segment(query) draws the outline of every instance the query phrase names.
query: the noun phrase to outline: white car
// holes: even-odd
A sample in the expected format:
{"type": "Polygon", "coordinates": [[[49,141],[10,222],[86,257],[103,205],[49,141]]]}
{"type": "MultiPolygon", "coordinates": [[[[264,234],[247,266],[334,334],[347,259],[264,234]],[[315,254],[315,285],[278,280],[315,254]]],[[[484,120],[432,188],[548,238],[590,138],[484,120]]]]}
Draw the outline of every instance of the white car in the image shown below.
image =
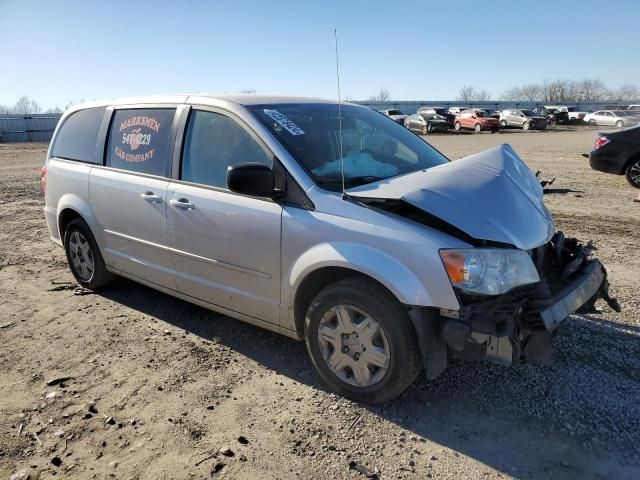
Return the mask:
{"type": "Polygon", "coordinates": [[[618,128],[621,128],[635,125],[640,122],[640,112],[636,112],[625,110],[602,110],[587,114],[584,118],[585,122],[592,126],[614,126],[618,128]]]}
{"type": "Polygon", "coordinates": [[[552,333],[567,316],[599,297],[608,298],[606,272],[587,246],[556,231],[537,178],[509,145],[504,145],[452,162],[418,136],[367,107],[342,103],[340,121],[337,102],[294,97],[178,95],[133,98],[75,106],[64,114],[54,134],[43,170],[46,221],[52,240],[64,248],[71,271],[80,285],[95,290],[122,276],[165,293],[305,342],[314,367],[329,387],[356,401],[383,402],[400,395],[425,368],[427,378],[434,378],[446,369],[450,352],[460,359],[485,357],[498,363],[550,361],[552,333]]]}
{"type": "Polygon", "coordinates": [[[578,112],[577,107],[572,106],[554,105],[548,105],[543,108],[556,110],[560,112],[566,112],[568,115],[569,122],[574,122],[583,121],[585,116],[587,115],[587,112],[579,111],[578,112]]]}

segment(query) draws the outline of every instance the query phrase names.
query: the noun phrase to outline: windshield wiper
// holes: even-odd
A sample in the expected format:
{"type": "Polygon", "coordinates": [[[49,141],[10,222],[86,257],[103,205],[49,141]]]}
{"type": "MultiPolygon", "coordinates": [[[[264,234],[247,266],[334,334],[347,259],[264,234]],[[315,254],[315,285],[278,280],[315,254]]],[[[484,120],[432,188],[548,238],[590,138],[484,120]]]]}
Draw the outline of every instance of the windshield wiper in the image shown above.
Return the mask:
{"type": "MultiPolygon", "coordinates": [[[[345,186],[351,187],[358,186],[382,180],[388,177],[381,177],[369,175],[364,175],[362,176],[358,176],[345,178],[344,181],[345,186]]],[[[342,185],[342,177],[332,177],[330,178],[321,178],[317,180],[318,185],[342,185]]]]}

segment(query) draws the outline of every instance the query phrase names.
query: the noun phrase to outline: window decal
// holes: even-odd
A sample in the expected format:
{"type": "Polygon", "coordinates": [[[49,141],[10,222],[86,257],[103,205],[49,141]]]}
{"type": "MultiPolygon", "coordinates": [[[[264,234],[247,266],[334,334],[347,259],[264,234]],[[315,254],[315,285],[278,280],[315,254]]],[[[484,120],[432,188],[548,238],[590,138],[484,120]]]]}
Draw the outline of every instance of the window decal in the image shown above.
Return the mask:
{"type": "Polygon", "coordinates": [[[264,113],[270,117],[286,130],[292,135],[302,135],[306,133],[293,122],[284,115],[276,110],[264,109],[264,113]]]}
{"type": "Polygon", "coordinates": [[[120,122],[119,129],[119,134],[121,134],[121,145],[115,147],[114,152],[116,156],[125,161],[135,163],[144,162],[153,158],[155,152],[155,148],[150,148],[152,141],[152,137],[159,132],[161,124],[157,119],[147,116],[135,116],[120,122]]]}

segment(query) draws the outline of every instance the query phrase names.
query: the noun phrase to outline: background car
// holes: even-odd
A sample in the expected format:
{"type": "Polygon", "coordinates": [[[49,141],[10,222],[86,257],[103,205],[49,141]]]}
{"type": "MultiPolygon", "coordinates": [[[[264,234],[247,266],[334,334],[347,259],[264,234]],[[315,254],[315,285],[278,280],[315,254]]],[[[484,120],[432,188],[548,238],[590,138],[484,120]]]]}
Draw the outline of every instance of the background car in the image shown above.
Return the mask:
{"type": "Polygon", "coordinates": [[[454,126],[456,114],[451,113],[447,108],[443,107],[431,107],[425,106],[418,109],[416,113],[421,114],[436,114],[446,119],[447,122],[450,128],[453,128],[454,126]]]}
{"type": "Polygon", "coordinates": [[[584,118],[585,122],[592,126],[614,126],[620,128],[634,125],[640,123],[640,112],[613,110],[602,110],[587,114],[584,118]]]}
{"type": "Polygon", "coordinates": [[[547,118],[548,125],[554,126],[557,125],[564,125],[569,123],[569,117],[568,112],[564,112],[557,109],[551,108],[542,107],[538,107],[532,110],[535,114],[547,118]]]}
{"type": "Polygon", "coordinates": [[[454,127],[456,131],[460,131],[462,129],[471,129],[478,133],[482,131],[491,131],[493,134],[499,130],[499,123],[497,119],[487,115],[485,111],[480,109],[467,109],[457,116],[455,122],[454,127]]]}
{"type": "Polygon", "coordinates": [[[456,115],[458,115],[464,111],[465,110],[469,109],[469,107],[461,106],[453,106],[448,108],[449,113],[456,115]]]}
{"type": "Polygon", "coordinates": [[[640,188],[640,125],[615,132],[600,132],[597,137],[593,148],[589,155],[590,165],[593,169],[607,173],[619,175],[624,175],[629,183],[636,188],[640,188]]]}
{"type": "Polygon", "coordinates": [[[384,110],[380,110],[379,112],[388,117],[392,119],[398,123],[404,126],[404,122],[408,116],[399,110],[397,109],[386,109],[384,110]]]}
{"type": "Polygon", "coordinates": [[[573,106],[555,105],[547,105],[543,108],[557,110],[561,112],[565,112],[568,114],[569,122],[571,123],[583,121],[584,118],[587,112],[578,111],[577,107],[573,106]]]}
{"type": "Polygon", "coordinates": [[[528,109],[508,109],[502,111],[500,117],[500,126],[503,128],[511,127],[522,128],[523,130],[536,129],[546,129],[547,125],[547,119],[543,116],[539,115],[528,109]]]}
{"type": "Polygon", "coordinates": [[[640,112],[640,105],[629,105],[627,109],[628,111],[639,112],[640,112]]]}
{"type": "Polygon", "coordinates": [[[449,127],[447,120],[443,117],[434,113],[418,113],[409,116],[405,121],[405,127],[412,131],[416,131],[424,135],[435,132],[446,132],[449,127]]]}

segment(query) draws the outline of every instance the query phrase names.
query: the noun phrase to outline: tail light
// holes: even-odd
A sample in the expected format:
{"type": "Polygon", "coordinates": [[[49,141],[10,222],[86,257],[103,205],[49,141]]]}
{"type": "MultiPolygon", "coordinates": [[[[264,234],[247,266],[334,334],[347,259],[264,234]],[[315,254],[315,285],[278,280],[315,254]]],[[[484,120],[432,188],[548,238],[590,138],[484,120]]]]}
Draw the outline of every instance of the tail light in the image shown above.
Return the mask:
{"type": "Polygon", "coordinates": [[[46,192],[46,165],[44,165],[41,169],[41,180],[42,188],[43,192],[46,192]]]}
{"type": "Polygon", "coordinates": [[[594,147],[594,151],[610,143],[610,141],[607,137],[603,135],[599,135],[596,139],[594,147]]]}

